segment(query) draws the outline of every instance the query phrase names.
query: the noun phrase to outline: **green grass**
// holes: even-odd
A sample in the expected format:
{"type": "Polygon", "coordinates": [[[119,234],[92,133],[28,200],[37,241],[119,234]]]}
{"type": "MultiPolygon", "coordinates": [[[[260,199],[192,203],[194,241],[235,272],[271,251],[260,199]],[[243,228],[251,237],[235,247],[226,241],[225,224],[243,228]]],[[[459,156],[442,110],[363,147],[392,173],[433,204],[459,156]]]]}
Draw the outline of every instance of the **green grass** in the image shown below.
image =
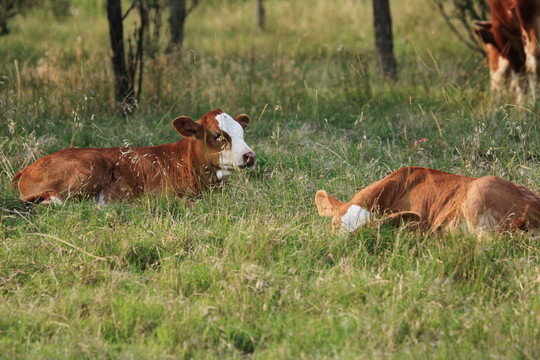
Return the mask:
{"type": "Polygon", "coordinates": [[[11,35],[0,38],[0,237],[0,358],[311,358],[513,358],[534,359],[540,357],[540,244],[522,234],[489,234],[480,238],[461,233],[423,236],[403,228],[372,225],[351,236],[332,235],[329,219],[317,216],[314,193],[321,188],[345,201],[359,189],[403,166],[426,166],[473,176],[496,174],[540,193],[540,108],[530,100],[522,106],[489,98],[486,62],[454,39],[433,7],[420,0],[392,3],[399,81],[387,82],[380,75],[373,47],[370,1],[267,1],[267,31],[256,30],[251,1],[204,1],[187,19],[185,52],[147,61],[141,107],[127,119],[114,115],[104,2],[75,1],[77,14],[55,18],[50,6],[33,8],[10,22],[11,35]],[[99,208],[91,201],[71,201],[58,208],[23,205],[8,184],[13,174],[42,156],[66,147],[162,144],[179,139],[170,123],[176,115],[200,116],[217,106],[230,114],[248,113],[252,119],[245,136],[257,154],[258,162],[253,170],[234,175],[227,184],[200,195],[192,205],[173,197],[151,196],[99,208]],[[414,147],[414,141],[425,137],[429,140],[414,147]]]}

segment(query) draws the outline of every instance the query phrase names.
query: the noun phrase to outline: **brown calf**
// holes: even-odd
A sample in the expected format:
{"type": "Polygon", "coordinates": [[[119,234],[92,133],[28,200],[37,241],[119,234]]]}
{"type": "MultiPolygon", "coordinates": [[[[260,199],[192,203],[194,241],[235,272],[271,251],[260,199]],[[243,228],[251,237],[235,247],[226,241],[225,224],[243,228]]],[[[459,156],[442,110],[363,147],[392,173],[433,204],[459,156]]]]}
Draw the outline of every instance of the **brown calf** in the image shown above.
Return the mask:
{"type": "Polygon", "coordinates": [[[343,203],[321,190],[317,192],[315,200],[320,216],[333,216],[332,227],[351,232],[372,220],[372,213],[379,213],[391,218],[417,221],[422,229],[432,232],[441,229],[450,231],[458,229],[466,229],[473,232],[479,229],[496,229],[501,231],[519,229],[527,231],[535,236],[539,236],[540,224],[540,196],[523,187],[496,176],[487,176],[478,178],[456,175],[437,170],[419,167],[407,167],[398,170],[358,192],[349,202],[343,203]]]}
{"type": "Polygon", "coordinates": [[[99,204],[139,196],[144,193],[151,192],[171,191],[179,195],[196,194],[230,174],[232,170],[252,167],[255,161],[255,152],[243,141],[244,134],[243,130],[249,123],[249,116],[243,114],[233,118],[218,109],[208,113],[196,122],[185,116],[176,118],[172,123],[174,128],[185,138],[175,143],[146,147],[83,148],[68,148],[44,157],[17,173],[11,183],[17,186],[21,199],[29,202],[54,203],[62,203],[62,199],[72,196],[94,196],[99,204]]]}

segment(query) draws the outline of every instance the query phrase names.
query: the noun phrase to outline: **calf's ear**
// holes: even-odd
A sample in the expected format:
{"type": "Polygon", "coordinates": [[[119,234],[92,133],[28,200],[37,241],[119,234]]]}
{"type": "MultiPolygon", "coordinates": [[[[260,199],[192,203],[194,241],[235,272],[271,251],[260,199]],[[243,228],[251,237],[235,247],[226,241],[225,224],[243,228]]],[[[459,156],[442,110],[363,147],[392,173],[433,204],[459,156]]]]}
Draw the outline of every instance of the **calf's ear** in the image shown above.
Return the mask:
{"type": "Polygon", "coordinates": [[[244,128],[249,124],[250,118],[248,115],[244,114],[240,114],[233,118],[235,120],[244,128]]]}
{"type": "Polygon", "coordinates": [[[315,198],[315,202],[320,216],[334,216],[335,211],[339,210],[340,206],[343,203],[338,200],[324,191],[320,189],[316,194],[315,198]]]}
{"type": "Polygon", "coordinates": [[[204,130],[202,125],[197,123],[190,118],[186,116],[181,116],[173,120],[172,124],[180,135],[181,135],[185,138],[194,138],[201,139],[203,138],[204,130]]]}

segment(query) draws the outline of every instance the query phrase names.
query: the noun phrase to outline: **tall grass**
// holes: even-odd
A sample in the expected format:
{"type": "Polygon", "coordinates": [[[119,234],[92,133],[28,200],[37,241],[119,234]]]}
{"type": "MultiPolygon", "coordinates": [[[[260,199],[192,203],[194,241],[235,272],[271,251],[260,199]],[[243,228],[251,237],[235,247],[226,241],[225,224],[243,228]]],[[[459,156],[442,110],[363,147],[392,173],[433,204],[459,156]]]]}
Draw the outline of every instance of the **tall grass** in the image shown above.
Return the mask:
{"type": "Polygon", "coordinates": [[[203,1],[189,17],[183,54],[161,54],[147,64],[141,103],[136,113],[123,119],[114,115],[104,1],[90,2],[73,0],[77,13],[55,20],[50,6],[35,8],[10,22],[13,34],[0,38],[0,203],[0,358],[420,358],[536,358],[540,356],[539,244],[523,234],[489,234],[480,238],[458,233],[423,236],[403,227],[397,229],[374,224],[349,237],[332,235],[328,220],[317,216],[313,201],[316,190],[324,189],[342,199],[401,166],[426,166],[473,176],[497,174],[540,193],[538,106],[529,101],[521,106],[490,100],[485,62],[455,40],[432,8],[421,1],[392,4],[400,81],[393,83],[381,79],[373,49],[370,1],[266,1],[267,31],[256,30],[251,1],[203,1]],[[213,188],[189,202],[167,196],[151,196],[97,208],[93,201],[70,201],[60,207],[36,207],[21,203],[9,184],[12,175],[41,156],[66,147],[162,144],[179,139],[170,122],[176,115],[200,116],[217,106],[234,115],[245,111],[252,116],[245,138],[258,154],[255,169],[235,175],[222,187],[213,188]],[[429,141],[413,145],[424,136],[429,141]]]}

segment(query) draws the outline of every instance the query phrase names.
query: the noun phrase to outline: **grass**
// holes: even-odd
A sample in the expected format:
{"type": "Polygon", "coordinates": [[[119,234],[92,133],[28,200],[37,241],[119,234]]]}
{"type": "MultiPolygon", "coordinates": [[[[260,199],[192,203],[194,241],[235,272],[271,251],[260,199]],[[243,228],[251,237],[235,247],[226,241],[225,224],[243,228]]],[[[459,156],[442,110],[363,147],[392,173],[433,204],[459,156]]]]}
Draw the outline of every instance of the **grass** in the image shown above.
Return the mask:
{"type": "Polygon", "coordinates": [[[399,78],[395,84],[380,77],[373,46],[369,1],[266,1],[268,29],[262,33],[255,28],[251,1],[202,2],[187,20],[185,51],[180,55],[160,55],[146,64],[143,95],[138,111],[126,118],[117,117],[113,110],[104,1],[89,2],[73,1],[77,13],[56,19],[50,6],[33,8],[10,22],[11,35],[0,38],[0,203],[0,358],[489,358],[538,358],[540,354],[540,244],[522,234],[489,234],[480,239],[466,234],[419,235],[406,229],[373,225],[352,236],[336,236],[330,232],[330,221],[315,214],[314,193],[322,188],[344,201],[358,190],[401,166],[426,166],[473,176],[496,174],[540,193],[539,107],[530,100],[522,106],[489,98],[486,60],[464,48],[450,33],[434,9],[421,1],[392,4],[399,78]],[[247,112],[252,118],[245,137],[259,158],[254,170],[234,175],[227,184],[200,195],[192,205],[173,197],[152,196],[99,208],[91,201],[71,201],[60,207],[36,207],[23,204],[8,184],[13,174],[42,156],[66,147],[162,144],[179,139],[170,122],[177,114],[198,117],[217,106],[232,114],[247,112]],[[424,136],[429,141],[413,145],[424,136]]]}

